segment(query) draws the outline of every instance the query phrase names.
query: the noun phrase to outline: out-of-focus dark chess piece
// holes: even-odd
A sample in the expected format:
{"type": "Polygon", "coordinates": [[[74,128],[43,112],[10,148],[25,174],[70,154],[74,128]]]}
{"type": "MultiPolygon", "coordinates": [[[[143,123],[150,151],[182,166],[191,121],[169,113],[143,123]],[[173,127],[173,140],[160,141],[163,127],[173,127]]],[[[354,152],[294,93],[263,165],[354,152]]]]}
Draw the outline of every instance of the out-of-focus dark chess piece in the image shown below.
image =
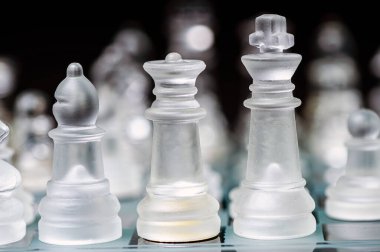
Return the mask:
{"type": "Polygon", "coordinates": [[[152,131],[151,124],[143,115],[147,106],[148,92],[151,82],[149,78],[142,68],[142,63],[152,51],[152,44],[148,36],[141,30],[129,28],[119,32],[113,41],[94,64],[92,71],[95,84],[98,88],[100,107],[98,125],[107,131],[103,143],[103,155],[105,170],[105,174],[111,183],[111,192],[122,198],[136,197],[142,194],[146,182],[144,178],[148,170],[150,163],[149,157],[151,149],[151,137],[152,131]]]}
{"type": "Polygon", "coordinates": [[[329,21],[321,24],[318,31],[316,40],[319,53],[319,57],[310,64],[308,71],[308,77],[309,81],[312,86],[312,91],[307,101],[304,115],[308,124],[308,146],[311,153],[319,163],[315,170],[316,176],[324,177],[325,181],[333,185],[342,173],[347,157],[347,153],[343,143],[349,138],[345,123],[350,113],[357,110],[362,105],[362,99],[358,87],[360,80],[359,73],[354,59],[352,55],[354,46],[351,36],[344,23],[337,21],[329,21]],[[327,169],[323,176],[324,169],[327,169]]]}
{"type": "Polygon", "coordinates": [[[220,200],[222,196],[221,181],[221,175],[214,170],[216,170],[225,175],[226,171],[225,166],[230,149],[230,144],[227,127],[227,123],[220,106],[218,98],[214,89],[216,84],[215,71],[218,61],[215,46],[215,39],[217,27],[212,7],[207,2],[197,1],[173,1],[168,11],[168,18],[166,23],[168,34],[168,50],[181,52],[183,58],[196,58],[204,61],[207,66],[203,74],[199,77],[197,86],[199,90],[197,98],[202,107],[206,109],[208,114],[205,119],[200,121],[199,128],[203,157],[206,162],[206,167],[205,171],[209,180],[210,193],[220,200]]]}
{"type": "Polygon", "coordinates": [[[20,171],[23,178],[23,186],[28,190],[34,193],[41,193],[45,190],[47,181],[51,178],[51,167],[53,151],[52,141],[47,134],[53,127],[54,123],[52,119],[47,113],[47,99],[45,95],[39,91],[33,90],[29,90],[20,94],[16,99],[13,127],[15,132],[11,136],[11,145],[15,152],[15,165],[20,171]]]}

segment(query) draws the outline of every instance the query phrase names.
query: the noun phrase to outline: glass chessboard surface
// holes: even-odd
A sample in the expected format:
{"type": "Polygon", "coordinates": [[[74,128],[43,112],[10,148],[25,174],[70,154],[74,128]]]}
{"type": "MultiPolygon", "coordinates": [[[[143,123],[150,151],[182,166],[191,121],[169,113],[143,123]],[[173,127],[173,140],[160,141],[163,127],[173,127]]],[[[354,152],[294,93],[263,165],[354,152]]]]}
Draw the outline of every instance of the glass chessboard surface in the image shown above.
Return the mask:
{"type": "Polygon", "coordinates": [[[104,251],[200,251],[209,252],[218,251],[229,252],[248,251],[252,252],[257,251],[321,251],[329,252],[336,251],[380,251],[380,221],[374,222],[347,222],[334,220],[327,217],[323,209],[324,195],[324,185],[316,185],[308,187],[316,202],[316,208],[314,212],[318,225],[315,233],[307,237],[295,239],[271,241],[259,240],[253,240],[239,237],[233,233],[232,223],[225,206],[228,204],[223,204],[220,214],[222,221],[221,231],[218,237],[206,241],[186,243],[159,243],[148,241],[138,237],[135,227],[135,223],[137,218],[136,207],[139,200],[122,201],[120,215],[123,221],[123,234],[122,238],[111,242],[93,245],[77,246],[63,246],[51,245],[40,242],[38,239],[37,221],[28,227],[27,234],[24,239],[18,242],[4,246],[0,246],[0,251],[95,251],[99,252],[104,251]]]}

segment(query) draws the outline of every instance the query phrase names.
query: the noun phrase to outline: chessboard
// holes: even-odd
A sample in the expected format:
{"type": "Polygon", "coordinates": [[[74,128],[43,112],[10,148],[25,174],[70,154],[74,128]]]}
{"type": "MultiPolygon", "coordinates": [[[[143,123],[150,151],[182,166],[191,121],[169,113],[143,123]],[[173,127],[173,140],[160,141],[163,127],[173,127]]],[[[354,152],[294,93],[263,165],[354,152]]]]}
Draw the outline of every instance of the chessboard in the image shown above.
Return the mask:
{"type": "Polygon", "coordinates": [[[317,222],[317,229],[315,233],[309,236],[303,238],[284,240],[255,240],[242,238],[234,234],[232,226],[232,220],[229,216],[227,209],[227,204],[222,204],[222,208],[219,213],[222,221],[222,225],[220,233],[217,237],[204,241],[187,243],[160,243],[144,240],[138,236],[135,228],[135,224],[137,217],[136,209],[139,199],[122,201],[120,215],[123,221],[123,237],[112,242],[92,245],[72,246],[63,246],[51,245],[43,243],[38,240],[38,231],[37,226],[38,220],[28,227],[27,234],[22,241],[0,247],[0,251],[95,251],[99,252],[104,251],[177,251],[201,251],[208,252],[215,251],[232,252],[245,251],[249,252],[260,251],[312,251],[316,252],[351,251],[380,251],[380,221],[372,222],[352,222],[338,221],[327,217],[324,211],[324,186],[323,184],[309,186],[309,190],[316,202],[316,208],[314,212],[317,222]]]}

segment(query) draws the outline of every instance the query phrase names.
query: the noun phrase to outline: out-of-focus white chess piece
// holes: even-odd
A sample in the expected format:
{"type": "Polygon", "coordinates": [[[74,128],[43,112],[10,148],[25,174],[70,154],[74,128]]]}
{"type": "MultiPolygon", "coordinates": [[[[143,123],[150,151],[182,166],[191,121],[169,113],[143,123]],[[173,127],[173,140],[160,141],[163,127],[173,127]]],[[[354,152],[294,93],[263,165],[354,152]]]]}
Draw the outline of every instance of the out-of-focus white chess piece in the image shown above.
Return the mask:
{"type": "Polygon", "coordinates": [[[151,150],[151,138],[152,130],[151,123],[143,115],[147,105],[148,89],[150,85],[150,80],[142,68],[142,62],[149,54],[152,48],[152,44],[146,34],[140,30],[128,28],[119,32],[111,45],[109,45],[94,65],[92,70],[95,83],[98,88],[100,107],[98,125],[107,131],[103,143],[103,152],[105,171],[106,176],[111,182],[111,192],[122,198],[138,197],[142,194],[146,182],[144,178],[148,170],[150,163],[148,157],[151,150]]]}
{"type": "MultiPolygon", "coordinates": [[[[368,95],[368,106],[379,114],[380,112],[380,83],[377,83],[377,84],[373,86],[368,95]]],[[[370,63],[370,70],[372,73],[377,79],[377,81],[380,81],[380,49],[378,49],[375,54],[370,63]]]]}
{"type": "Polygon", "coordinates": [[[362,102],[361,94],[357,88],[360,78],[356,64],[350,53],[350,47],[352,47],[352,43],[350,35],[343,23],[336,21],[330,21],[322,24],[317,35],[317,47],[320,52],[320,57],[313,61],[310,65],[308,71],[308,77],[309,81],[313,86],[313,91],[307,101],[304,115],[308,123],[309,139],[308,148],[315,159],[320,161],[320,167],[317,173],[323,173],[323,167],[328,168],[324,176],[326,181],[330,184],[334,184],[338,178],[342,175],[345,162],[347,158],[347,153],[343,143],[349,136],[345,123],[350,113],[357,110],[361,106],[362,102]]]}
{"type": "MultiPolygon", "coordinates": [[[[24,210],[23,203],[18,199],[14,196],[14,192],[21,184],[21,178],[20,174],[17,169],[4,160],[0,159],[0,227],[0,245],[12,243],[22,239],[26,233],[26,225],[24,217],[24,210]]],[[[2,144],[4,140],[5,140],[9,133],[9,128],[5,124],[0,121],[0,143],[2,144]]]]}
{"type": "Polygon", "coordinates": [[[362,221],[367,221],[380,220],[380,141],[378,138],[380,131],[380,120],[377,114],[370,110],[362,109],[351,114],[348,120],[348,129],[353,138],[346,142],[346,146],[348,150],[348,158],[344,175],[338,179],[336,185],[330,186],[326,192],[327,198],[325,206],[326,212],[328,216],[341,220],[362,221]]]}
{"type": "Polygon", "coordinates": [[[47,185],[46,196],[40,201],[39,210],[41,217],[39,224],[39,239],[44,242],[54,244],[67,245],[91,244],[112,241],[122,236],[121,219],[117,216],[120,209],[119,201],[110,191],[109,182],[104,175],[102,158],[101,139],[105,132],[96,126],[99,104],[97,93],[95,88],[92,84],[83,74],[83,70],[80,64],[72,62],[67,69],[67,76],[58,86],[55,93],[56,102],[53,107],[53,113],[58,123],[58,127],[49,132],[49,136],[54,139],[54,154],[52,178],[47,185]]]}
{"type": "Polygon", "coordinates": [[[13,62],[9,59],[8,58],[0,57],[0,119],[4,122],[10,124],[11,122],[11,117],[12,119],[11,113],[7,107],[4,100],[12,93],[15,88],[16,72],[13,62]]]}
{"type": "Polygon", "coordinates": [[[54,124],[52,118],[46,114],[47,104],[47,99],[40,91],[25,91],[16,98],[16,108],[13,129],[14,127],[14,133],[11,137],[11,145],[15,150],[15,164],[22,174],[23,180],[23,186],[28,190],[34,193],[41,193],[45,190],[47,181],[49,180],[51,175],[52,149],[52,143],[47,134],[52,129],[54,124]]]}

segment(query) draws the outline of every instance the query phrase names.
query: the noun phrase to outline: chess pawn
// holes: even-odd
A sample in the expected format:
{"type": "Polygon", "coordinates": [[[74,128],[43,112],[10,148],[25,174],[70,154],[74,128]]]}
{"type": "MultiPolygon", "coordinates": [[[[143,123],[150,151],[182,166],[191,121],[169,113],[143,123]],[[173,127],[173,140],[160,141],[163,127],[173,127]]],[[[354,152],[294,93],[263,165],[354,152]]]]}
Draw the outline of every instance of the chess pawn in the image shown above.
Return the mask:
{"type": "Polygon", "coordinates": [[[244,102],[245,106],[251,109],[251,116],[246,176],[242,183],[236,203],[236,217],[233,224],[234,232],[240,236],[256,239],[286,239],[306,236],[314,232],[316,228],[316,221],[312,214],[315,204],[313,200],[304,187],[306,183],[302,177],[299,158],[294,108],[300,105],[300,100],[293,97],[294,86],[290,80],[301,60],[301,55],[283,52],[284,49],[290,48],[294,43],[293,35],[286,33],[286,20],[283,16],[266,14],[256,18],[256,32],[250,35],[250,44],[259,48],[261,53],[242,56],[243,63],[253,79],[250,89],[253,97],[244,102]]]}
{"type": "Polygon", "coordinates": [[[330,186],[326,192],[327,198],[325,206],[327,215],[335,219],[354,221],[365,221],[380,220],[380,141],[378,137],[380,130],[380,120],[378,116],[370,110],[362,109],[351,114],[348,120],[348,129],[353,138],[345,143],[348,150],[348,158],[344,176],[339,178],[335,186],[330,186]]]}
{"type": "Polygon", "coordinates": [[[54,140],[53,174],[47,186],[47,195],[40,201],[39,210],[41,217],[39,224],[39,239],[43,242],[60,245],[68,245],[91,244],[111,241],[121,237],[121,221],[118,215],[120,205],[116,197],[110,193],[109,182],[104,176],[101,147],[101,139],[105,132],[95,125],[97,117],[99,105],[96,89],[83,74],[82,67],[77,63],[71,63],[67,70],[67,77],[58,86],[55,93],[56,102],[53,107],[53,113],[58,123],[58,127],[49,132],[49,136],[54,140]]]}
{"type": "MultiPolygon", "coordinates": [[[[33,194],[28,191],[24,189],[22,185],[21,185],[13,191],[13,196],[18,199],[23,203],[24,211],[24,218],[27,225],[32,224],[35,219],[36,215],[36,211],[34,206],[35,202],[33,194]]],[[[3,160],[9,163],[11,163],[11,162],[14,152],[8,145],[8,139],[4,139],[0,144],[0,160],[3,160]]]]}
{"type": "MultiPolygon", "coordinates": [[[[0,245],[11,243],[20,240],[25,236],[26,232],[26,224],[24,218],[24,210],[22,202],[16,198],[13,194],[16,189],[20,186],[21,182],[21,177],[19,171],[11,165],[4,160],[0,159],[0,177],[1,175],[0,184],[0,245]]],[[[4,124],[0,120],[0,143],[4,141],[7,136],[9,132],[9,128],[4,124]]]]}
{"type": "Polygon", "coordinates": [[[185,60],[177,53],[171,53],[166,56],[165,60],[151,61],[144,64],[144,68],[152,77],[155,81],[155,87],[153,91],[157,98],[146,112],[146,117],[153,121],[153,138],[151,172],[150,181],[147,187],[147,195],[138,205],[137,231],[139,236],[148,240],[163,242],[185,242],[205,240],[217,236],[220,229],[220,219],[218,215],[219,203],[207,193],[207,186],[203,176],[199,135],[197,122],[205,116],[205,111],[193,97],[197,92],[195,85],[196,78],[205,68],[205,64],[198,60],[185,60]]]}

